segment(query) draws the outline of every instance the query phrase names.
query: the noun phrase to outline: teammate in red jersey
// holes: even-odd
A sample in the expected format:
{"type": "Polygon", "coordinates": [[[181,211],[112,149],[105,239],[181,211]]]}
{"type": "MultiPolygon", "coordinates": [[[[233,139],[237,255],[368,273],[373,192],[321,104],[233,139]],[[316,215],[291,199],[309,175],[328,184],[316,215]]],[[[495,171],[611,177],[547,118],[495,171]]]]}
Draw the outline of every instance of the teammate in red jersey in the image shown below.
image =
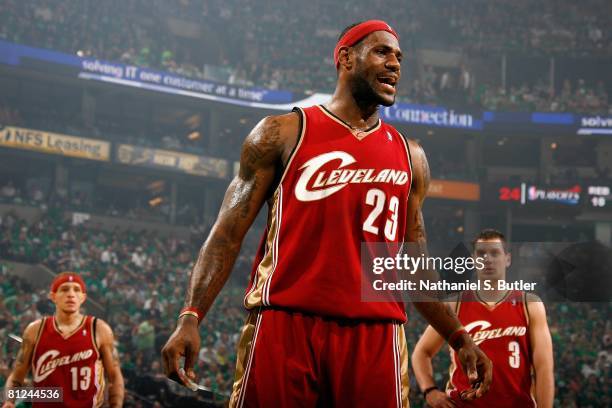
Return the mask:
{"type": "Polygon", "coordinates": [[[493,289],[476,291],[463,292],[450,304],[473,339],[493,362],[493,383],[488,393],[482,398],[471,401],[462,401],[460,397],[470,387],[466,377],[458,365],[456,353],[451,349],[451,368],[446,393],[437,389],[433,377],[432,358],[439,352],[445,340],[429,325],[414,349],[412,357],[413,368],[418,382],[428,404],[433,407],[471,406],[478,407],[536,407],[552,408],[554,395],[553,356],[551,336],[548,327],[544,305],[536,295],[519,291],[497,290],[497,281],[506,279],[506,271],[511,261],[504,235],[496,230],[483,230],[474,241],[474,256],[484,258],[484,268],[476,272],[481,283],[488,279],[493,289]],[[535,385],[532,380],[532,368],[535,375],[535,385]]]}
{"type": "MultiPolygon", "coordinates": [[[[87,298],[84,280],[77,274],[70,272],[64,272],[57,275],[53,281],[49,297],[57,307],[54,316],[44,317],[29,324],[24,331],[22,344],[12,372],[6,382],[5,391],[25,386],[24,380],[28,372],[32,371],[33,387],[61,387],[63,392],[63,402],[34,402],[33,407],[63,407],[72,408],[99,407],[104,403],[105,373],[109,383],[109,405],[114,408],[123,406],[124,390],[124,382],[116,350],[114,346],[113,332],[107,323],[91,316],[85,316],[80,313],[80,308],[87,298]]],[[[2,408],[14,407],[14,401],[6,401],[2,408]]]]}
{"type": "MultiPolygon", "coordinates": [[[[402,56],[396,32],[383,21],[371,20],[348,27],[340,36],[334,55],[339,78],[335,92],[329,104],[300,109],[284,115],[267,117],[257,125],[243,143],[239,174],[230,184],[217,219],[193,269],[183,311],[176,329],[162,351],[165,374],[186,383],[196,378],[192,369],[200,346],[198,326],[230,274],[244,236],[265,201],[268,205],[268,223],[244,301],[250,313],[239,340],[237,371],[230,406],[302,407],[327,406],[395,407],[408,405],[407,350],[402,323],[406,320],[403,302],[361,302],[360,243],[385,242],[389,243],[414,242],[422,254],[427,249],[421,207],[429,185],[429,170],[424,152],[417,143],[405,140],[394,128],[380,120],[377,106],[394,104],[402,56]],[[179,356],[185,356],[185,372],[179,368],[179,356]]],[[[470,399],[485,393],[491,380],[490,361],[470,339],[451,310],[441,302],[419,302],[415,306],[453,344],[474,383],[481,383],[470,399]]]]}

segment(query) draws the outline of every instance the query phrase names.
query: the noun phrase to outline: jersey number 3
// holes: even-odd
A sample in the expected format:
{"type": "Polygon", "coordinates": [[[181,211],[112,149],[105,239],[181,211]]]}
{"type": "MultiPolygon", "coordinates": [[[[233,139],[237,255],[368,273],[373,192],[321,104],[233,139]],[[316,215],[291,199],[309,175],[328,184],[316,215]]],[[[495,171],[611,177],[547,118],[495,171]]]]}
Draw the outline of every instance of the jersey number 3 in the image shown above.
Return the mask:
{"type": "MultiPolygon", "coordinates": [[[[371,189],[367,192],[365,201],[367,205],[374,207],[364,222],[363,226],[363,230],[373,234],[378,235],[379,231],[379,227],[375,225],[378,218],[385,208],[386,199],[386,195],[384,191],[377,189],[371,189]]],[[[389,201],[388,208],[390,212],[390,218],[386,220],[384,228],[384,234],[386,239],[390,241],[395,241],[397,230],[397,223],[399,203],[398,197],[392,196],[389,201]]]]}
{"type": "Polygon", "coordinates": [[[512,353],[509,357],[509,363],[510,367],[515,368],[519,368],[520,366],[520,348],[519,343],[515,341],[512,341],[508,343],[508,350],[512,353]]]}

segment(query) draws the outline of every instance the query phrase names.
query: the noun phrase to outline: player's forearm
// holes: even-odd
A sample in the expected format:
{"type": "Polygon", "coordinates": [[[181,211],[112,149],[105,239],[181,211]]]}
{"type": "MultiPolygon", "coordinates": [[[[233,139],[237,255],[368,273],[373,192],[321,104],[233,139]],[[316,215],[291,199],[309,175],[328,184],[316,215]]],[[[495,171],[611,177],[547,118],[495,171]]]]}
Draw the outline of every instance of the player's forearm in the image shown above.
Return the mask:
{"type": "Polygon", "coordinates": [[[554,399],[554,381],[550,381],[548,385],[538,385],[538,382],[536,382],[536,400],[538,408],[552,408],[554,399]]]}
{"type": "MultiPolygon", "coordinates": [[[[415,291],[413,305],[420,313],[445,340],[462,326],[456,315],[448,305],[435,299],[440,299],[440,294],[436,291],[415,291]]],[[[413,257],[429,257],[427,241],[422,214],[419,210],[417,216],[415,225],[407,237],[409,241],[405,247],[404,252],[413,257]]],[[[417,282],[425,280],[435,281],[440,277],[435,269],[421,268],[411,275],[413,280],[417,282]]],[[[463,341],[460,337],[459,341],[463,341]]]]}
{"type": "Polygon", "coordinates": [[[422,391],[427,389],[435,385],[435,381],[433,377],[433,370],[432,361],[431,357],[427,355],[424,351],[416,349],[415,350],[412,356],[412,364],[416,379],[419,386],[422,391]]]}
{"type": "Polygon", "coordinates": [[[534,360],[535,376],[535,395],[538,408],[552,408],[554,399],[554,381],[553,368],[552,364],[547,364],[544,362],[540,362],[536,363],[534,360]]]}
{"type": "Polygon", "coordinates": [[[113,354],[113,365],[108,365],[111,369],[108,371],[109,391],[109,404],[111,408],[119,408],[123,406],[124,397],[125,389],[124,379],[120,369],[120,365],[117,350],[113,347],[112,356],[113,354]]]}
{"type": "Polygon", "coordinates": [[[6,400],[10,402],[14,402],[16,398],[8,398],[8,391],[11,389],[22,387],[24,386],[24,378],[20,379],[22,380],[17,379],[13,372],[11,373],[7,379],[5,384],[4,391],[4,395],[6,396],[6,400]]]}
{"type": "Polygon", "coordinates": [[[210,235],[206,242],[202,247],[197,260],[190,277],[189,285],[185,301],[185,305],[191,307],[195,307],[204,313],[208,311],[215,299],[227,280],[240,250],[241,244],[242,236],[237,236],[229,231],[228,222],[225,222],[220,225],[216,225],[210,235]]]}
{"type": "Polygon", "coordinates": [[[114,379],[109,388],[109,404],[111,408],[120,408],[123,406],[124,396],[124,385],[123,378],[118,379],[114,379]]]}
{"type": "Polygon", "coordinates": [[[5,390],[7,391],[12,388],[24,387],[26,376],[28,374],[32,356],[32,352],[34,343],[33,336],[38,327],[32,322],[23,333],[21,346],[17,354],[13,369],[6,381],[5,386],[5,390]]]}

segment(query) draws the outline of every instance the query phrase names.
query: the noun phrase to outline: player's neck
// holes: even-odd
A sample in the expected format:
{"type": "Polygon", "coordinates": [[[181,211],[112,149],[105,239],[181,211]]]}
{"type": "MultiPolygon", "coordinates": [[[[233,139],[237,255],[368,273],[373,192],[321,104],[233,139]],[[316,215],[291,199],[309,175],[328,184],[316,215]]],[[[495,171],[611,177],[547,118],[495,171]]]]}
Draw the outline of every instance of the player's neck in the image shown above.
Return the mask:
{"type": "Polygon", "coordinates": [[[67,328],[71,328],[75,327],[81,323],[83,316],[80,312],[68,313],[64,312],[60,310],[56,310],[54,317],[57,325],[61,328],[62,327],[67,328]]]}
{"type": "Polygon", "coordinates": [[[374,103],[362,106],[356,101],[351,93],[348,89],[344,90],[339,84],[334,93],[330,102],[326,104],[326,108],[352,127],[361,130],[365,130],[376,125],[379,119],[378,105],[374,103]]]}
{"type": "Polygon", "coordinates": [[[495,304],[500,302],[507,294],[507,290],[481,290],[477,291],[478,297],[480,300],[490,304],[495,304]]]}
{"type": "Polygon", "coordinates": [[[498,286],[498,279],[488,279],[491,289],[485,289],[477,290],[477,295],[480,300],[490,304],[495,304],[502,300],[506,296],[508,292],[506,289],[496,289],[498,286]]]}

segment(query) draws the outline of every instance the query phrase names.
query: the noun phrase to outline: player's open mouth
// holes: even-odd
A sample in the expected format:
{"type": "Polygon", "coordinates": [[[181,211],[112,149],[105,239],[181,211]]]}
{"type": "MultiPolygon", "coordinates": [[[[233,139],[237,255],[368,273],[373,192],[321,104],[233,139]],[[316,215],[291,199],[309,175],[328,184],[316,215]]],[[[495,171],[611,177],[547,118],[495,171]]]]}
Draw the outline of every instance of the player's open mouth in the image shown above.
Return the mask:
{"type": "Polygon", "coordinates": [[[390,91],[395,92],[395,88],[397,83],[397,78],[394,76],[381,76],[377,77],[377,79],[380,84],[382,84],[382,86],[390,91]]]}

